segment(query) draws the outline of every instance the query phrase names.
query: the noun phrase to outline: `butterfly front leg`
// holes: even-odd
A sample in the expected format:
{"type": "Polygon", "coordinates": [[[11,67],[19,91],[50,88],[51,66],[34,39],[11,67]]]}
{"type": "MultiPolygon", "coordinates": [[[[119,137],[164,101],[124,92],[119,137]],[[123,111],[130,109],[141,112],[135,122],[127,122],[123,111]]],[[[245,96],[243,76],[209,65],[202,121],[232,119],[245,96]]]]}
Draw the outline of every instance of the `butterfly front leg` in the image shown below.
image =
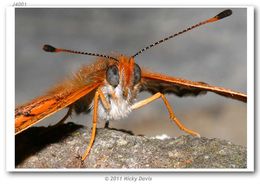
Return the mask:
{"type": "MultiPolygon", "coordinates": [[[[101,90],[99,89],[101,101],[105,109],[108,111],[110,110],[110,105],[106,98],[105,97],[105,96],[101,90]]],[[[109,121],[108,119],[105,123],[105,127],[103,128],[109,128],[109,121]]]]}
{"type": "Polygon", "coordinates": [[[176,123],[179,128],[189,134],[195,136],[200,137],[200,134],[185,127],[175,115],[175,114],[172,107],[170,105],[164,94],[163,94],[159,92],[146,99],[136,103],[130,108],[134,109],[132,110],[137,109],[150,103],[158,99],[158,98],[162,98],[167,109],[169,113],[170,117],[171,120],[175,123],[176,123]]]}
{"type": "Polygon", "coordinates": [[[100,99],[101,101],[101,102],[105,108],[105,109],[110,110],[110,105],[107,101],[102,91],[98,88],[95,94],[94,98],[93,115],[92,129],[91,136],[87,149],[86,148],[85,152],[82,157],[81,160],[84,161],[90,152],[92,146],[94,142],[96,134],[96,130],[98,117],[98,104],[100,99]]]}

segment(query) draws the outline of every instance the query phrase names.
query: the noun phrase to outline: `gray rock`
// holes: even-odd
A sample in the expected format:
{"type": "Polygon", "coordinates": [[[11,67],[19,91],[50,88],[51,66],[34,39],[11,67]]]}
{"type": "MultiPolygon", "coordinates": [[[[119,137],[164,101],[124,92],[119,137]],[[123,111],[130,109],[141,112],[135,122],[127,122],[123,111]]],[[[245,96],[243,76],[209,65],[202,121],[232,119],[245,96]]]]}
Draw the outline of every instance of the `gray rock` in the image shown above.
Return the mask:
{"type": "Polygon", "coordinates": [[[29,129],[21,134],[16,136],[16,168],[247,168],[247,156],[246,147],[235,145],[230,142],[219,139],[198,138],[187,135],[163,140],[159,139],[133,135],[128,131],[120,131],[113,129],[107,129],[103,128],[97,129],[97,133],[95,141],[90,154],[83,163],[80,159],[81,155],[83,154],[88,144],[90,137],[90,130],[78,125],[71,123],[67,123],[69,124],[46,128],[42,127],[37,127],[29,129]]]}

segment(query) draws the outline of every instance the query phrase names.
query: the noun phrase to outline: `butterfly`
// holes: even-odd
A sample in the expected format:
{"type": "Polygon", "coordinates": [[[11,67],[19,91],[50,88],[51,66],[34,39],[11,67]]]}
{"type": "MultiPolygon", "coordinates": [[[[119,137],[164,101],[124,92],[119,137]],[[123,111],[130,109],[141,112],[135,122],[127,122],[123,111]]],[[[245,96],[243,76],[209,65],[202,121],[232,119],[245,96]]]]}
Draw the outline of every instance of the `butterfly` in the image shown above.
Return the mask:
{"type": "Polygon", "coordinates": [[[151,44],[131,56],[120,55],[116,56],[111,56],[102,54],[76,51],[60,48],[56,48],[50,45],[44,45],[43,50],[47,52],[52,52],[56,53],[63,52],[94,56],[98,57],[94,63],[83,67],[69,79],[62,83],[58,84],[48,91],[45,95],[38,97],[27,103],[16,107],[15,112],[15,134],[18,134],[53,114],[65,108],[69,108],[66,114],[58,124],[63,123],[73,112],[80,113],[87,113],[93,109],[93,124],[90,141],[86,150],[81,159],[85,160],[90,151],[95,139],[97,122],[99,118],[106,121],[105,127],[109,127],[109,120],[117,120],[128,116],[132,111],[140,108],[158,99],[162,99],[168,111],[171,121],[175,123],[180,129],[189,134],[195,136],[200,136],[199,133],[187,128],[176,116],[165,95],[166,94],[173,94],[180,97],[187,96],[196,96],[204,94],[209,91],[225,97],[244,102],[247,102],[247,95],[239,92],[217,86],[213,86],[203,82],[196,82],[166,75],[150,71],[140,67],[135,61],[135,57],[147,50],[162,43],[191,30],[206,24],[215,22],[231,15],[232,11],[227,9],[213,17],[167,37],[151,44]],[[148,98],[138,102],[135,101],[139,93],[145,91],[153,94],[148,98]]]}

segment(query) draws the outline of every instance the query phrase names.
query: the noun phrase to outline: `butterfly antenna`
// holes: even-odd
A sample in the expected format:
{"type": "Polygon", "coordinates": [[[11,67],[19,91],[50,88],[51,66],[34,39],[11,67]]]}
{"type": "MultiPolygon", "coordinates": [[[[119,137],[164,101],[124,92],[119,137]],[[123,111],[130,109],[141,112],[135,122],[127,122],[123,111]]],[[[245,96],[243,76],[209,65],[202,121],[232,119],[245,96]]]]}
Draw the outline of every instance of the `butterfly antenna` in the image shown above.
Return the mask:
{"type": "Polygon", "coordinates": [[[55,53],[62,52],[71,53],[75,54],[88,55],[93,56],[102,57],[114,60],[118,62],[118,59],[115,58],[110,56],[96,53],[84,52],[71,50],[60,48],[56,48],[50,45],[47,45],[47,44],[43,46],[43,50],[47,52],[57,52],[55,53]]]}
{"type": "Polygon", "coordinates": [[[149,49],[166,41],[175,37],[191,30],[198,27],[206,24],[209,23],[215,22],[231,15],[232,14],[232,10],[228,9],[223,11],[217,15],[211,18],[194,25],[183,30],[179,32],[169,36],[165,38],[153,43],[146,47],[142,49],[132,56],[133,58],[145,51],[149,49]]]}

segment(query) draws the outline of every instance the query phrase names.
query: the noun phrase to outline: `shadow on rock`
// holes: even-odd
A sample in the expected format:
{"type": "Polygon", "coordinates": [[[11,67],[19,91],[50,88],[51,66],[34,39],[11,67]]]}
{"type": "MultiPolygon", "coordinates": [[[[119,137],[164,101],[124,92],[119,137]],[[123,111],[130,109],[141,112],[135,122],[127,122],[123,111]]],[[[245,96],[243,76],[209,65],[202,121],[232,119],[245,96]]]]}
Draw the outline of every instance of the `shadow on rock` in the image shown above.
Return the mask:
{"type": "Polygon", "coordinates": [[[27,158],[28,157],[43,149],[47,146],[52,143],[57,143],[61,141],[61,140],[65,138],[78,129],[83,127],[84,126],[73,124],[75,123],[69,123],[60,125],[45,127],[34,127],[30,128],[23,132],[15,136],[15,165],[17,165],[27,158]]]}

